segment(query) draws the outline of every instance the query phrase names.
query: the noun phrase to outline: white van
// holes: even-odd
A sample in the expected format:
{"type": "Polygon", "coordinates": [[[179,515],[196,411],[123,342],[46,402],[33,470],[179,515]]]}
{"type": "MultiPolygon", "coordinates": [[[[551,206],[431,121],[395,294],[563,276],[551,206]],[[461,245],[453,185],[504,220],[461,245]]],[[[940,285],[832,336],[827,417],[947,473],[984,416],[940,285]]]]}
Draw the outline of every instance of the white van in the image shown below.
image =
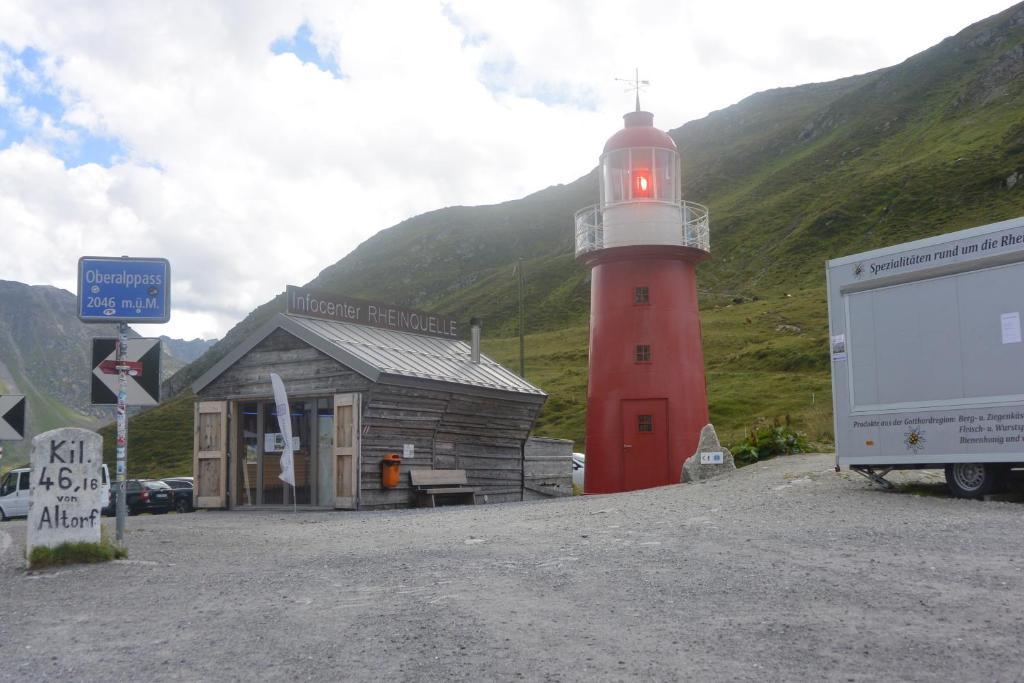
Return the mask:
{"type": "MultiPolygon", "coordinates": [[[[30,468],[25,467],[12,470],[5,475],[0,485],[0,521],[15,517],[22,517],[28,515],[30,489],[30,468]]],[[[107,464],[102,464],[101,469],[101,508],[109,506],[110,494],[110,485],[107,464]]]]}
{"type": "Polygon", "coordinates": [[[30,468],[18,468],[7,473],[0,484],[0,520],[5,520],[14,517],[27,516],[29,504],[30,486],[30,468]]]}

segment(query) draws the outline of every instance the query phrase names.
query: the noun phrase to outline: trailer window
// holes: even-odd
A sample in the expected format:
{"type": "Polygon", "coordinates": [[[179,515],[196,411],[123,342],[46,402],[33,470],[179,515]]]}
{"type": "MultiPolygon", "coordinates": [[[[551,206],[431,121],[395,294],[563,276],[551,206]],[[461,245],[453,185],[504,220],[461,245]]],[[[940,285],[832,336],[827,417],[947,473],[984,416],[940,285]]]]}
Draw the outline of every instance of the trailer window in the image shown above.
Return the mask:
{"type": "Polygon", "coordinates": [[[1024,277],[1024,262],[854,293],[845,296],[849,327],[847,331],[848,362],[855,411],[897,405],[908,408],[915,405],[940,406],[945,402],[960,403],[1002,402],[1015,397],[1024,397],[1024,344],[1005,342],[1000,324],[1004,313],[1022,311],[1019,284],[1024,277]]]}

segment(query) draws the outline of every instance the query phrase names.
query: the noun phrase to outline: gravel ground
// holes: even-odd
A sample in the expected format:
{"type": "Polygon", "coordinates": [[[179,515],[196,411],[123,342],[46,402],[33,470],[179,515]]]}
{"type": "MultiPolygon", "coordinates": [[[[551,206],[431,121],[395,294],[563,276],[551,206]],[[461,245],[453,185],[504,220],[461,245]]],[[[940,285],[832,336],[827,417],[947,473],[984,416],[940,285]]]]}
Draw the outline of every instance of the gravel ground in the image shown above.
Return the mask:
{"type": "MultiPolygon", "coordinates": [[[[728,479],[631,493],[515,504],[367,513],[210,512],[130,518],[128,538],[132,559],[94,566],[26,572],[21,557],[25,521],[0,524],[0,680],[293,680],[541,680],[1024,680],[1024,564],[1021,505],[881,491],[854,473],[831,471],[832,455],[784,457],[741,470],[728,479]]],[[[935,486],[914,488],[929,495],[935,486]]]]}

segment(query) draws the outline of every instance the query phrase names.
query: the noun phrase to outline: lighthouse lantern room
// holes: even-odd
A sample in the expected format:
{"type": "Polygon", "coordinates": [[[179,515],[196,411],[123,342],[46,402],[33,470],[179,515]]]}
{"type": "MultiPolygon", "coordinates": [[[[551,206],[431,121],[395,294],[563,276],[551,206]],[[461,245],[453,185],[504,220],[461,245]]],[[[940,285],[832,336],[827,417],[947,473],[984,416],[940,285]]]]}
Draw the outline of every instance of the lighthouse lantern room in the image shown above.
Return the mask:
{"type": "Polygon", "coordinates": [[[695,265],[709,256],[708,210],[702,205],[682,200],[680,155],[671,136],[653,126],[653,114],[639,109],[625,114],[625,126],[609,139],[600,158],[600,203],[576,212],[576,258],[591,269],[591,314],[586,432],[585,493],[609,493],[679,483],[683,461],[693,453],[708,415],[695,274],[695,265]]]}

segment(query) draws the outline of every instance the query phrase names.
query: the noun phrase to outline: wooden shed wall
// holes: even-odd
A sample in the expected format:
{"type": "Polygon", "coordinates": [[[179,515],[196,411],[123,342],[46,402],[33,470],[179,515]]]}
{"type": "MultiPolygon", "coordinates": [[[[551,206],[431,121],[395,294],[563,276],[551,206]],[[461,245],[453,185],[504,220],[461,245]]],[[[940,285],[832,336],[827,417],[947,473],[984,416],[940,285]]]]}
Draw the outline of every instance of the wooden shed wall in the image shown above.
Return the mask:
{"type": "Polygon", "coordinates": [[[375,384],[365,399],[363,414],[361,508],[402,507],[410,505],[413,501],[408,472],[413,467],[466,470],[469,485],[477,487],[480,502],[502,502],[523,500],[523,469],[522,448],[543,402],[543,397],[530,398],[528,402],[459,392],[457,388],[447,389],[375,384]],[[388,453],[403,454],[403,444],[414,444],[414,458],[403,458],[399,486],[391,490],[381,489],[380,460],[388,453]]]}
{"type": "Polygon", "coordinates": [[[369,389],[371,382],[364,377],[284,330],[277,329],[242,357],[200,392],[202,400],[269,398],[272,393],[269,375],[273,371],[280,375],[290,396],[323,396],[337,393],[362,392],[369,389]]]}
{"type": "Polygon", "coordinates": [[[524,500],[529,500],[572,495],[572,448],[573,444],[571,440],[544,438],[529,438],[524,449],[524,500]]]}

